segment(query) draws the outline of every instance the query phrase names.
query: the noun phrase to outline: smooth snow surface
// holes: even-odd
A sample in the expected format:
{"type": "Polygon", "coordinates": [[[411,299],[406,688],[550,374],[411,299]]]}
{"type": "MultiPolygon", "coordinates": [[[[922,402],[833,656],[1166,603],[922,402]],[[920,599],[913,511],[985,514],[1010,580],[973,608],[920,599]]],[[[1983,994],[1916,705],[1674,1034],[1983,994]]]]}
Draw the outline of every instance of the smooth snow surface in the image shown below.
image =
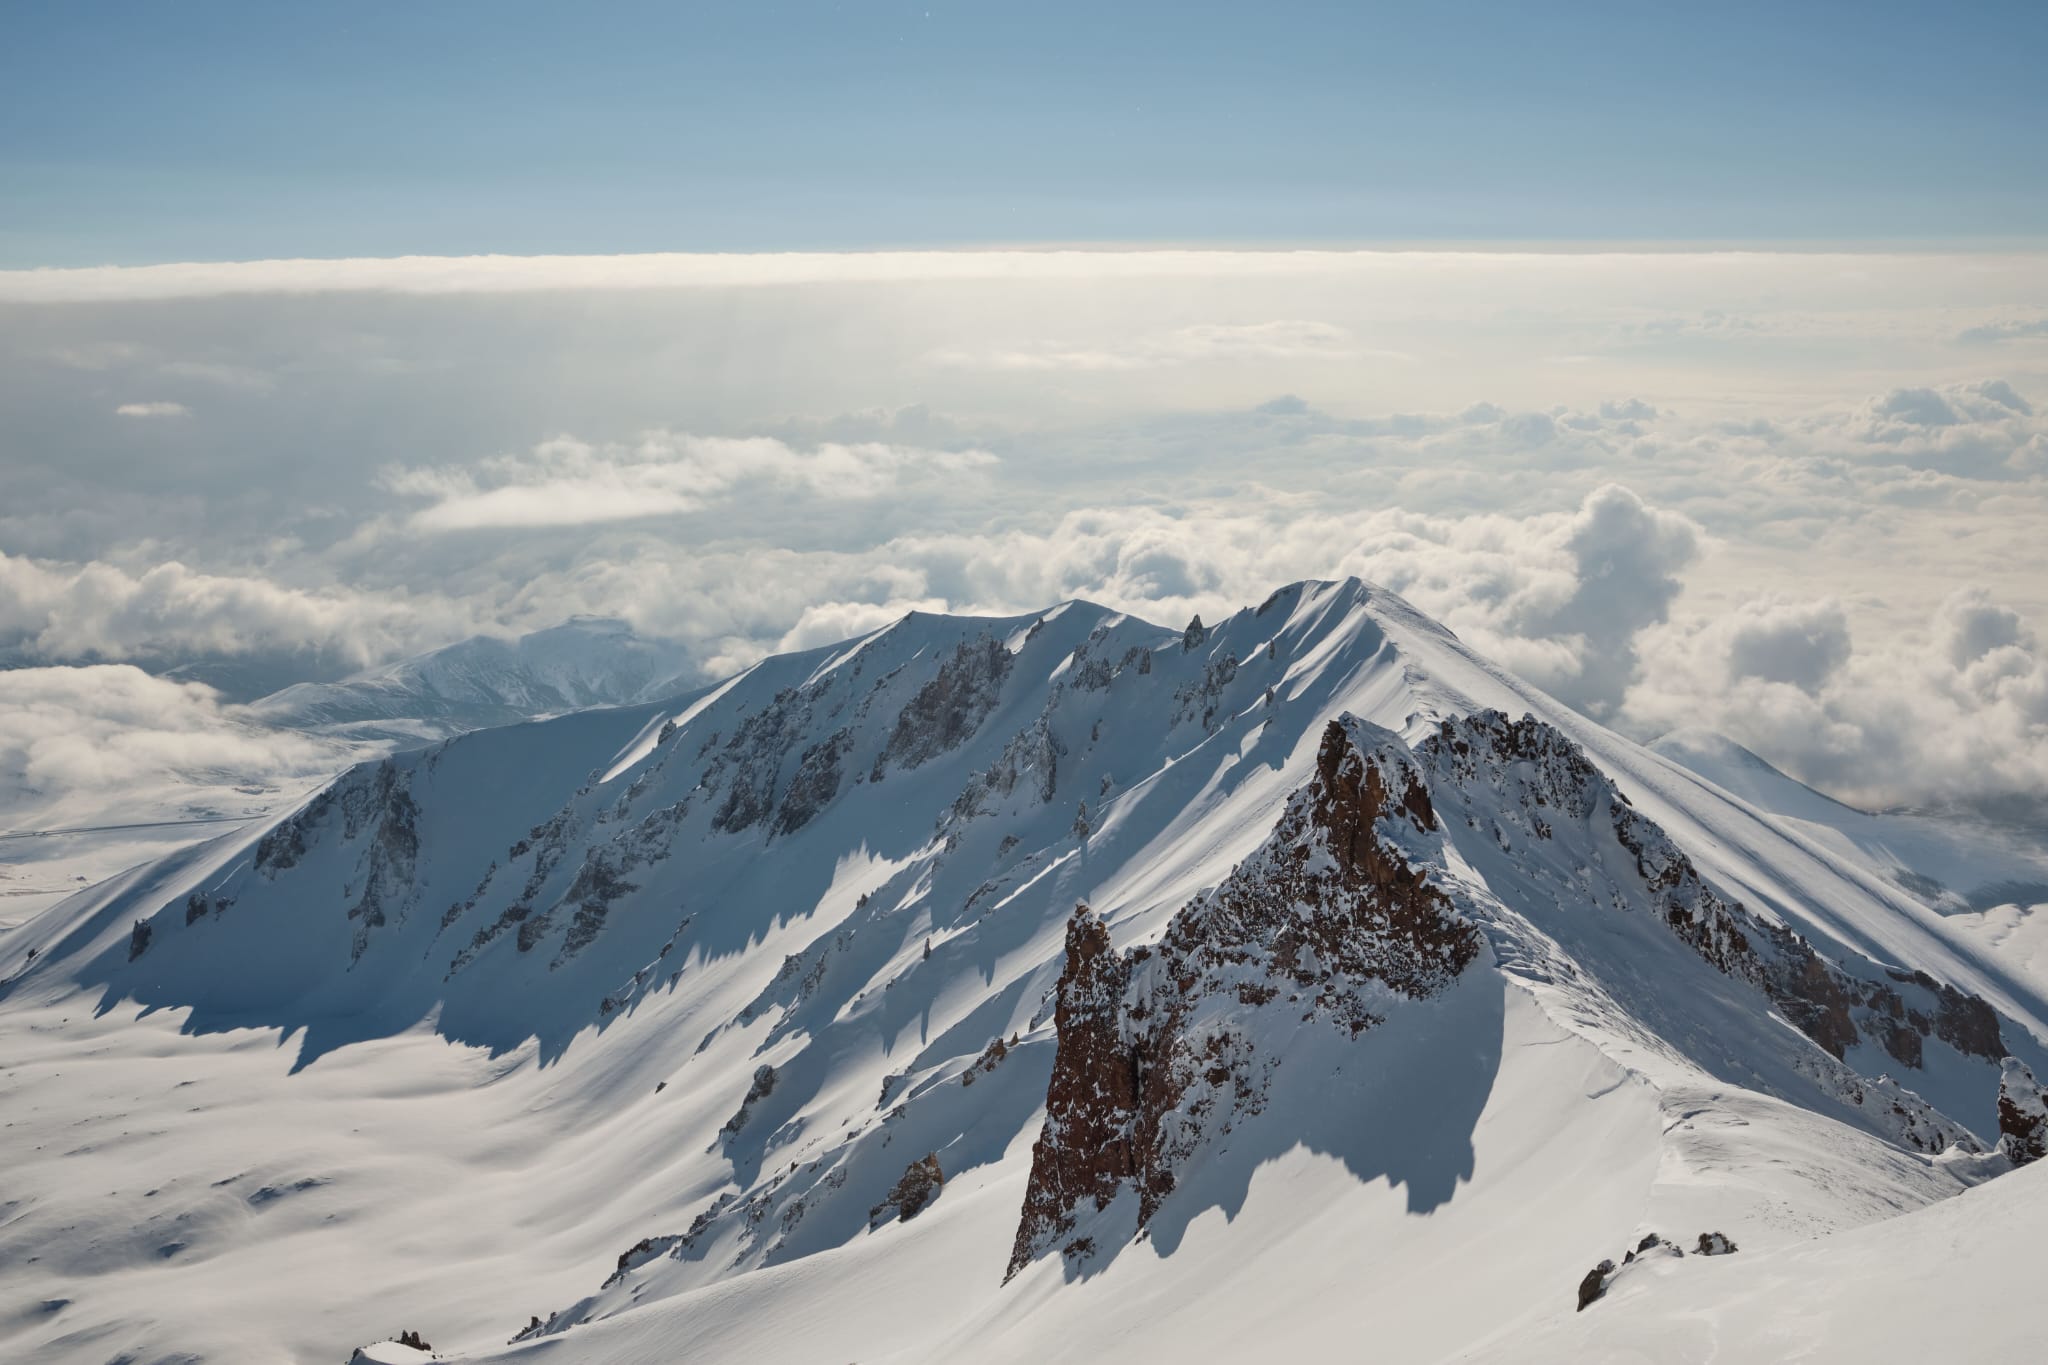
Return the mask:
{"type": "Polygon", "coordinates": [[[418,1330],[444,1359],[558,1362],[1713,1359],[1901,1359],[1885,1343],[1928,1342],[1920,1358],[1959,1359],[2033,1329],[2019,1241],[2045,1177],[1989,1156],[1915,1150],[1880,1097],[1911,1090],[1954,1132],[1992,1146],[1998,1066],[1930,1039],[1917,1069],[1861,1044],[1836,1064],[1748,986],[1718,973],[1658,923],[1604,834],[1617,801],[1655,822],[1722,895],[1798,931],[1854,975],[1916,970],[1995,1005],[2005,1046],[2047,1076],[2048,988],[1983,933],[1945,918],[1854,842],[1832,844],[1668,757],[1608,733],[1486,662],[1392,595],[1356,582],[1298,585],[1201,632],[1162,628],[1082,603],[1014,619],[913,615],[860,641],[768,660],[716,690],[490,729],[359,767],[274,829],[242,829],[107,880],[0,935],[0,1358],[56,1362],[401,1360],[389,1338],[418,1330]],[[1286,1056],[1262,1108],[1216,1136],[1137,1241],[1112,1205],[1093,1256],[1044,1255],[1004,1283],[1058,1042],[1050,1003],[1075,902],[1103,914],[1119,947],[1146,942],[1268,839],[1333,718],[1410,745],[1481,707],[1537,716],[1574,740],[1605,779],[1583,829],[1499,786],[1439,792],[1429,874],[1485,933],[1485,954],[1439,997],[1407,1003],[1355,1037],[1303,1026],[1270,1040],[1286,1056]],[[1655,1263],[1577,1314],[1579,1280],[1653,1231],[1685,1247],[1718,1230],[1741,1251],[1655,1263]],[[876,1212],[909,1166],[932,1154],[945,1181],[914,1219],[876,1212]]]}

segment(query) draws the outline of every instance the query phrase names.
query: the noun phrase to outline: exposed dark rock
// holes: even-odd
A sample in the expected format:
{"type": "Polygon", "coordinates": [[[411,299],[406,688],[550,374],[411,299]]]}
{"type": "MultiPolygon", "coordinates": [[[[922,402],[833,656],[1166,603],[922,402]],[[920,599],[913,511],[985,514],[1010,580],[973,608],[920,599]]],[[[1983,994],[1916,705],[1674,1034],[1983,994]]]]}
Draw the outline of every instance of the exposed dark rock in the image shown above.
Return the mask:
{"type": "Polygon", "coordinates": [[[402,1331],[395,1339],[398,1344],[422,1351],[432,1351],[430,1344],[423,1340],[420,1334],[416,1331],[402,1331]]]}
{"type": "Polygon", "coordinates": [[[740,1106],[721,1129],[721,1137],[730,1137],[737,1134],[750,1119],[753,1107],[773,1092],[777,1079],[773,1066],[763,1064],[756,1069],[749,1089],[740,1106]]]}
{"type": "Polygon", "coordinates": [[[777,835],[792,833],[806,825],[834,799],[841,785],[843,761],[853,747],[854,736],[851,728],[842,728],[825,740],[806,749],[800,758],[795,772],[776,812],[770,832],[777,835]]]}
{"type": "Polygon", "coordinates": [[[989,635],[963,642],[901,712],[871,772],[869,780],[880,780],[888,767],[913,768],[956,748],[970,739],[996,705],[1014,659],[1006,647],[989,635]]]}
{"type": "Polygon", "coordinates": [[[2015,1167],[2030,1164],[2048,1154],[2048,1097],[2027,1066],[2017,1058],[2008,1057],[2003,1060],[1997,1109],[2002,1149],[2015,1167]]]}
{"type": "Polygon", "coordinates": [[[1697,1241],[1696,1254],[1706,1256],[1733,1254],[1739,1250],[1737,1244],[1724,1234],[1717,1231],[1700,1233],[1697,1241]]]}
{"type": "Polygon", "coordinates": [[[1996,1012],[1985,1002],[1921,973],[1891,972],[1891,980],[1919,995],[1927,1008],[1916,1008],[1888,981],[1855,976],[1820,956],[1802,936],[1723,899],[1707,885],[1690,859],[1655,823],[1638,812],[1567,736],[1530,716],[1512,722],[1499,712],[1483,711],[1443,723],[1414,752],[1435,776],[1463,784],[1483,778],[1500,783],[1511,767],[1532,812],[1532,826],[1538,837],[1548,837],[1550,827],[1537,812],[1549,808],[1583,820],[1605,802],[1617,842],[1633,858],[1644,885],[1669,929],[1715,969],[1759,987],[1789,1022],[1837,1060],[1864,1038],[1880,1043],[1900,1064],[1917,1069],[1923,1064],[1923,1038],[1934,1036],[1965,1053],[1994,1060],[2004,1055],[1996,1012]]]}
{"type": "Polygon", "coordinates": [[[1182,638],[1182,650],[1187,653],[1199,647],[1207,640],[1208,630],[1204,625],[1199,614],[1195,614],[1184,630],[1182,638]]]}
{"type": "Polygon", "coordinates": [[[963,1086],[973,1085],[977,1075],[991,1072],[1007,1057],[1008,1047],[1000,1036],[993,1039],[974,1064],[963,1073],[961,1078],[963,1086]]]}
{"type": "Polygon", "coordinates": [[[1603,1296],[1607,1287],[1607,1278],[1616,1269],[1615,1264],[1611,1259],[1602,1261],[1581,1280],[1577,1293],[1577,1311],[1581,1311],[1603,1296]]]}
{"type": "Polygon", "coordinates": [[[153,928],[147,920],[138,920],[133,923],[128,949],[128,960],[133,961],[140,957],[150,947],[153,936],[153,928]]]}
{"type": "Polygon", "coordinates": [[[883,1201],[869,1211],[870,1227],[878,1226],[893,1213],[899,1221],[909,1221],[926,1208],[944,1184],[945,1177],[935,1153],[929,1153],[924,1157],[911,1163],[883,1201]]]}
{"type": "Polygon", "coordinates": [[[1479,932],[1379,833],[1383,820],[1430,831],[1435,819],[1412,769],[1361,752],[1341,722],[1325,731],[1316,778],[1293,796],[1270,838],[1219,886],[1176,913],[1158,947],[1117,953],[1101,920],[1080,906],[1067,927],[1065,965],[1054,995],[1058,1048],[1009,1273],[1066,1239],[1085,1210],[1106,1206],[1127,1183],[1138,1192],[1140,1226],[1149,1221],[1208,1129],[1259,1109],[1269,1060],[1256,1058],[1248,1032],[1230,1023],[1286,992],[1309,1001],[1309,1013],[1354,1035],[1381,1021],[1366,1004],[1384,988],[1415,999],[1441,992],[1478,954],[1479,932]],[[1190,1015],[1208,999],[1228,1000],[1222,1019],[1210,1010],[1197,1033],[1186,1028],[1190,1015]]]}

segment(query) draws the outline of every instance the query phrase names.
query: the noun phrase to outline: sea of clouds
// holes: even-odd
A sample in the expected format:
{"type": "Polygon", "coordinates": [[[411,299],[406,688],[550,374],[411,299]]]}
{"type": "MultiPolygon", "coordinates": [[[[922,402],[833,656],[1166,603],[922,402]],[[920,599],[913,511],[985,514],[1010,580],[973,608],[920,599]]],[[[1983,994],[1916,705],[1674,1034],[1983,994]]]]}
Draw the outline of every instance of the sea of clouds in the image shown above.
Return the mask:
{"type": "Polygon", "coordinates": [[[0,274],[0,653],[0,785],[72,796],[202,764],[282,776],[332,760],[322,746],[252,727],[235,703],[282,680],[330,676],[456,640],[600,613],[685,644],[707,680],[784,649],[855,635],[911,609],[1014,612],[1082,596],[1169,623],[1228,612],[1293,579],[1358,574],[1398,591],[1497,658],[1588,713],[1644,738],[1681,725],[1718,729],[1826,790],[1870,805],[2048,797],[2048,261],[2024,254],[1560,253],[936,253],[903,256],[325,262],[0,274]]]}

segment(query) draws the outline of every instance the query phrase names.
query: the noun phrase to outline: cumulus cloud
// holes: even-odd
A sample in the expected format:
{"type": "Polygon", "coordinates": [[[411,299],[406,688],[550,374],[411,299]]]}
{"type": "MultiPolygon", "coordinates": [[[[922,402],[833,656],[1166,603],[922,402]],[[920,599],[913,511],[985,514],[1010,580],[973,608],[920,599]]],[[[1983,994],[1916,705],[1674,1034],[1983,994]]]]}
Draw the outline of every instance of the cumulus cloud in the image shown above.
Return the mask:
{"type": "Polygon", "coordinates": [[[1917,467],[1945,470],[1982,477],[2031,472],[2048,466],[2048,420],[2004,379],[1988,379],[1929,387],[1897,388],[1868,400],[1854,415],[1810,421],[1808,431],[1824,440],[1836,439],[1863,458],[1896,460],[1917,467]]]}
{"type": "Polygon", "coordinates": [[[748,486],[796,491],[827,499],[870,499],[919,479],[964,474],[995,464],[995,456],[979,450],[943,451],[875,442],[825,443],[804,451],[770,437],[731,438],[657,432],[630,443],[599,445],[558,437],[521,454],[493,457],[468,467],[392,468],[379,480],[389,492],[429,501],[409,517],[410,526],[433,531],[588,525],[697,511],[748,486]]]}
{"type": "Polygon", "coordinates": [[[110,563],[59,564],[0,553],[0,643],[17,640],[47,659],[126,658],[194,653],[237,654],[303,651],[329,652],[362,664],[459,631],[468,621],[465,607],[432,598],[416,600],[403,593],[370,594],[339,588],[312,590],[284,587],[262,576],[205,574],[172,560],[135,573],[110,563]]]}
{"type": "Polygon", "coordinates": [[[133,418],[157,418],[190,416],[190,410],[184,404],[172,401],[154,400],[128,402],[118,405],[115,409],[116,415],[133,418]]]}
{"type": "Polygon", "coordinates": [[[235,787],[306,783],[332,770],[343,757],[337,747],[306,735],[272,730],[245,722],[208,687],[151,676],[131,664],[0,669],[0,810],[10,825],[69,826],[116,823],[124,817],[163,818],[167,799],[175,810],[235,801],[235,787]]]}
{"type": "Polygon", "coordinates": [[[1725,618],[1692,621],[1646,635],[1646,674],[1627,696],[1624,718],[1648,730],[1704,724],[1729,734],[1805,781],[1870,806],[1971,802],[2048,793],[2048,659],[2021,615],[1974,588],[1946,597],[1916,639],[1887,639],[1853,651],[1842,608],[1832,601],[1760,598],[1725,618]]]}

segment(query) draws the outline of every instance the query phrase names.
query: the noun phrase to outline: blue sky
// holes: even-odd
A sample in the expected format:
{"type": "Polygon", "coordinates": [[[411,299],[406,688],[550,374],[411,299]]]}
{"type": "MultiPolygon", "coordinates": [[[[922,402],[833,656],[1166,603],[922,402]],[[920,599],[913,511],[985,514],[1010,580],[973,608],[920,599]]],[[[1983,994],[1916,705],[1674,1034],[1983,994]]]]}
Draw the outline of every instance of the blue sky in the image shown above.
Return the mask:
{"type": "Polygon", "coordinates": [[[1560,240],[1768,241],[2035,238],[2048,232],[2048,4],[1173,4],[799,3],[746,4],[9,4],[0,59],[0,267],[348,255],[815,249],[1047,242],[1220,243],[1560,240]]]}

